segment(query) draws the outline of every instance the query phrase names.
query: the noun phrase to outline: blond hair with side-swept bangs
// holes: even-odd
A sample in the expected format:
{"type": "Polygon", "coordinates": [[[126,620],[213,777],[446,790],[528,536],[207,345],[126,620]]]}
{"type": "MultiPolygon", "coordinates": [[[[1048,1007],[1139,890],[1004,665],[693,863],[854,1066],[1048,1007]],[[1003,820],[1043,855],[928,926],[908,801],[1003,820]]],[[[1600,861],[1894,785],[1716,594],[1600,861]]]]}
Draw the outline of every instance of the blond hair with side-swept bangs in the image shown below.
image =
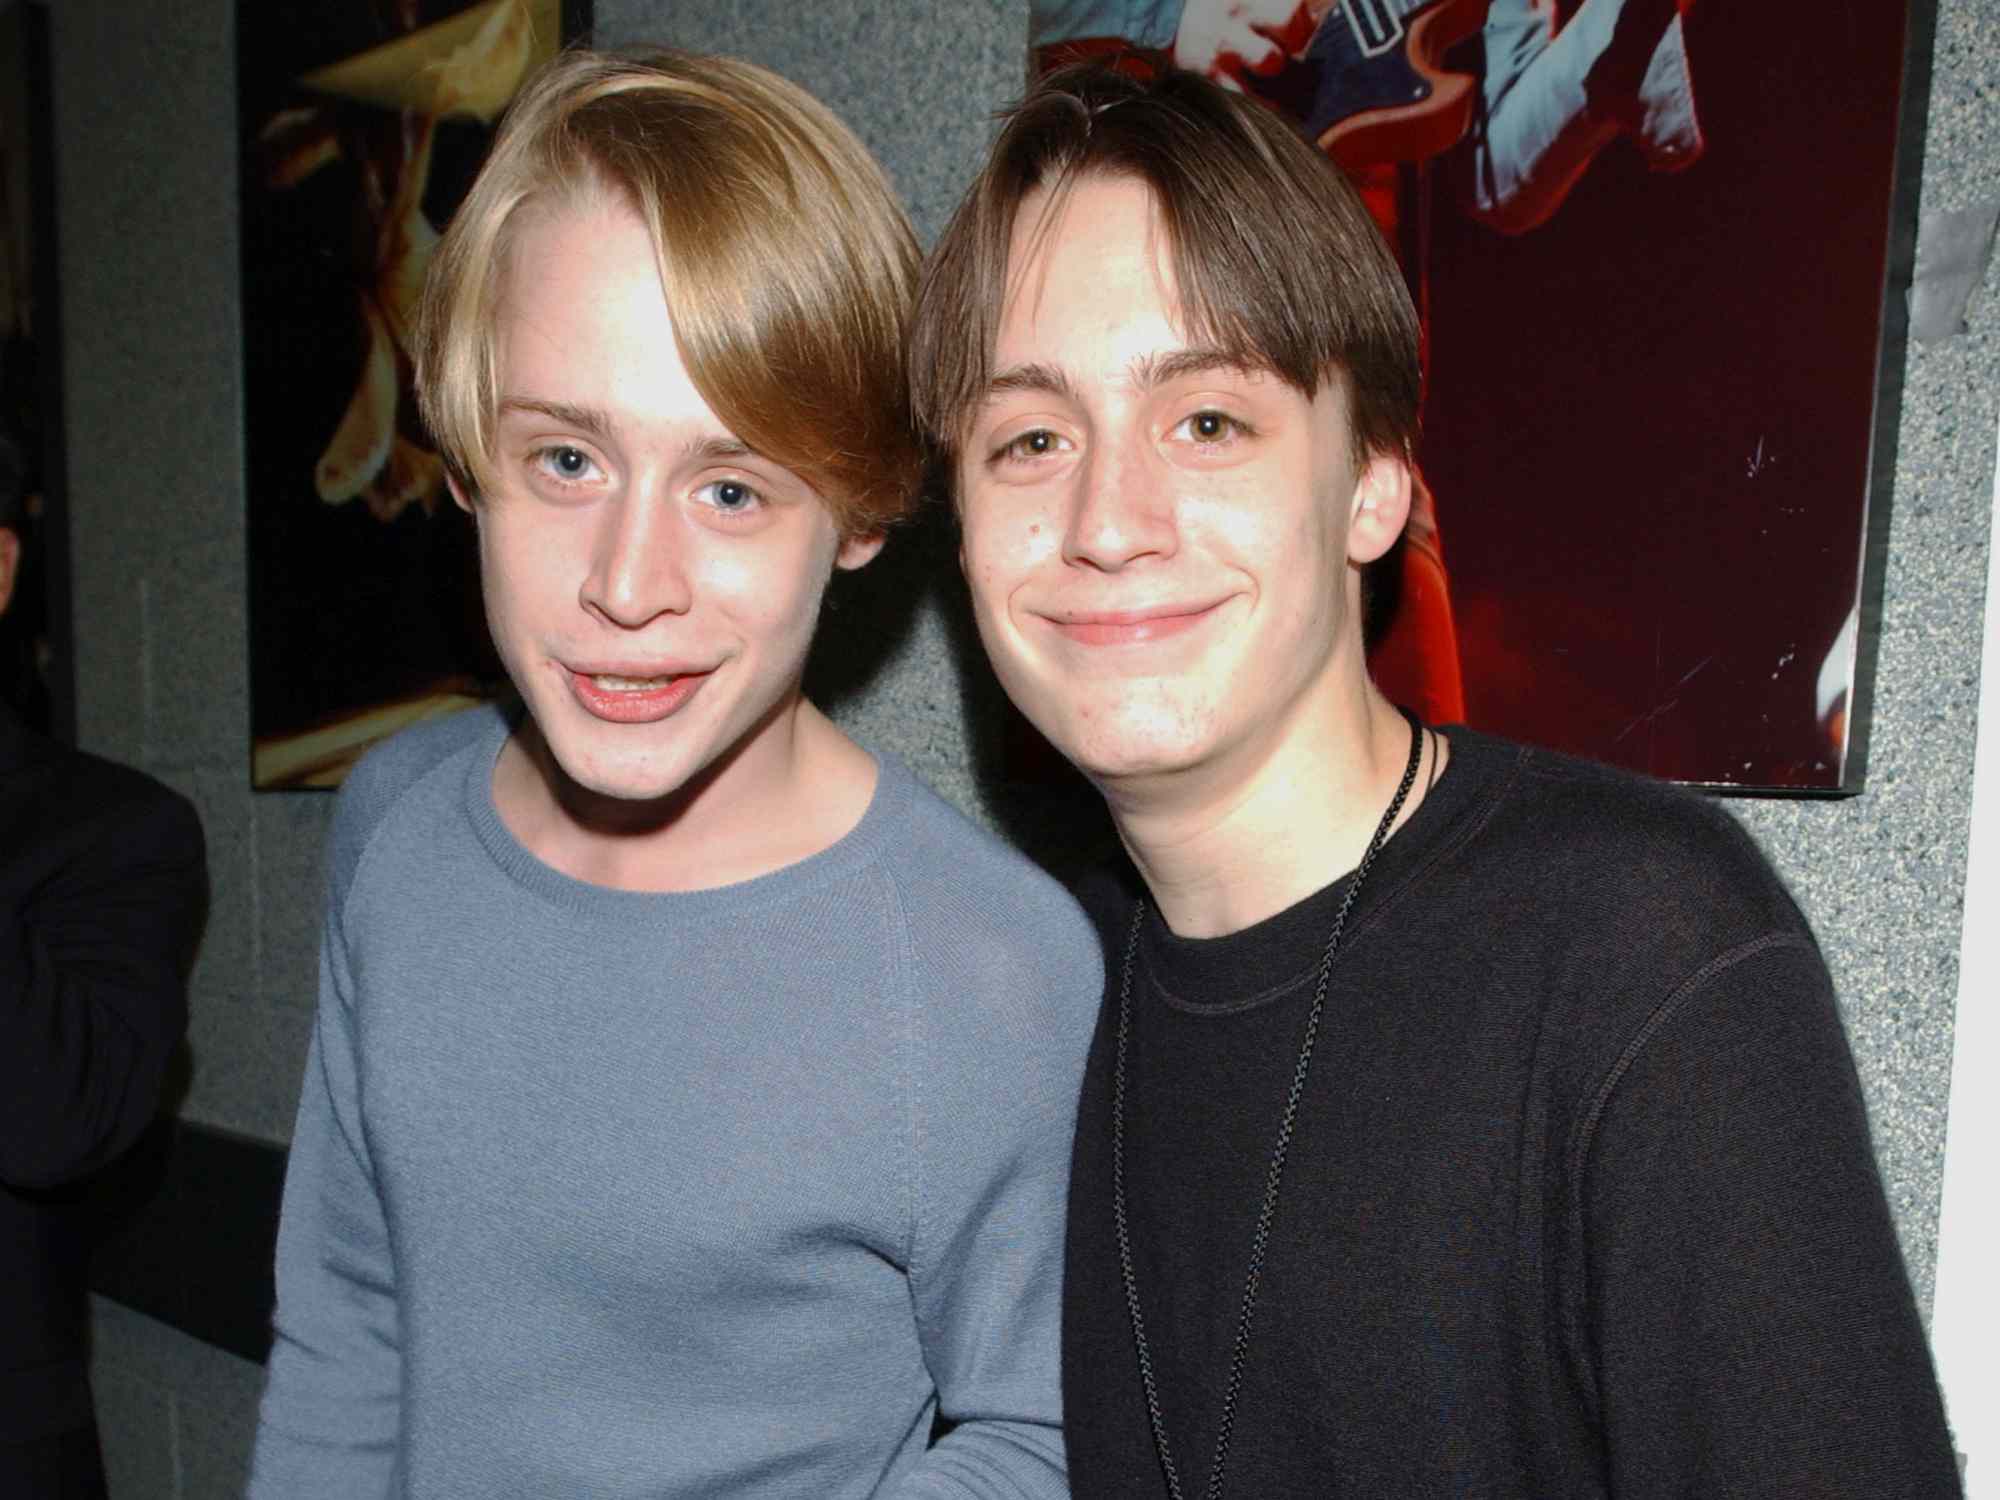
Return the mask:
{"type": "Polygon", "coordinates": [[[804,90],[765,69],[734,59],[656,50],[635,53],[567,52],[529,79],[508,110],[486,163],[434,254],[419,312],[414,343],[419,407],[458,485],[473,498],[489,486],[501,375],[495,333],[505,265],[524,215],[585,205],[598,195],[616,195],[637,211],[653,239],[668,311],[692,382],[719,419],[748,447],[799,474],[823,497],[844,537],[872,534],[908,514],[916,504],[922,459],[908,408],[904,343],[919,258],[914,236],[883,171],[846,126],[804,90]]]}

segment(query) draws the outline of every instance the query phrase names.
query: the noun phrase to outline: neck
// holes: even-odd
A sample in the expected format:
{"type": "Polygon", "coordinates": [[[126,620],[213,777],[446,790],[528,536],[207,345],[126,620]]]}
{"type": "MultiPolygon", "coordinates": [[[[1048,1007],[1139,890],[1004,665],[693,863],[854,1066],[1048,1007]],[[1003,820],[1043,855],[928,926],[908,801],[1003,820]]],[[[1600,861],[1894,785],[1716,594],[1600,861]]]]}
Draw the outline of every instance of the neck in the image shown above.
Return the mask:
{"type": "MultiPolygon", "coordinates": [[[[1225,767],[1203,767],[1104,789],[1121,837],[1170,930],[1185,937],[1218,936],[1244,929],[1302,900],[1357,866],[1408,765],[1411,729],[1401,714],[1365,681],[1349,710],[1296,726],[1263,763],[1229,774],[1225,767]]],[[[1418,777],[1396,820],[1399,827],[1421,802],[1431,758],[1443,745],[1426,736],[1418,777]]]]}
{"type": "Polygon", "coordinates": [[[543,862],[579,880],[616,889],[661,892],[709,889],[769,874],[827,848],[854,828],[874,795],[875,761],[803,698],[795,695],[728,752],[673,792],[655,800],[622,799],[593,792],[565,774],[531,719],[525,719],[503,749],[492,780],[495,805],[514,836],[543,862]]]}

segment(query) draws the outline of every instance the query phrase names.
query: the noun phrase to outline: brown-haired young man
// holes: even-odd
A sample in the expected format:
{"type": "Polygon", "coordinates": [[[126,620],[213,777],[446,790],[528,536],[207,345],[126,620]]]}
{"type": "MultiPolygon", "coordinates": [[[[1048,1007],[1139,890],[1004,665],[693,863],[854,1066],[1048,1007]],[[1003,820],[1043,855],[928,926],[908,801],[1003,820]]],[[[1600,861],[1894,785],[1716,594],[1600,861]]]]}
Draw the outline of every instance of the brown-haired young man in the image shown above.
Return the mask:
{"type": "Polygon", "coordinates": [[[862,749],[801,695],[801,670],[831,571],[865,563],[914,497],[917,461],[902,365],[916,248],[884,175],[831,112],[774,74],[727,58],[569,53],[526,86],[432,265],[416,340],[421,399],[478,535],[489,625],[522,703],[419,727],[373,752],[344,786],[331,837],[319,1008],[290,1161],[279,1246],[276,1332],[250,1491],[259,1500],[380,1497],[1062,1497],[1057,1373],[1061,1224],[1074,1096],[1100,982],[1097,943],[1061,888],[952,812],[892,758],[862,749]]]}
{"type": "Polygon", "coordinates": [[[1958,1491],[1938,1394],[1873,1162],[1855,1074],[1814,939],[1780,884],[1726,813],[1666,787],[1469,732],[1407,720],[1368,681],[1359,622],[1362,568],[1390,548],[1405,520],[1418,388],[1416,327],[1397,271],[1351,191],[1272,115],[1195,77],[1052,74],[1013,114],[930,266],[914,330],[912,379],[920,420],[952,466],[976,621],[1002,683],[1031,720],[1104,791],[1134,870],[1086,892],[1108,945],[1110,978],[1078,1116],[1065,1284],[1065,1416],[1072,1485],[1091,1500],[1170,1496],[1938,1496],[1958,1491]]]}

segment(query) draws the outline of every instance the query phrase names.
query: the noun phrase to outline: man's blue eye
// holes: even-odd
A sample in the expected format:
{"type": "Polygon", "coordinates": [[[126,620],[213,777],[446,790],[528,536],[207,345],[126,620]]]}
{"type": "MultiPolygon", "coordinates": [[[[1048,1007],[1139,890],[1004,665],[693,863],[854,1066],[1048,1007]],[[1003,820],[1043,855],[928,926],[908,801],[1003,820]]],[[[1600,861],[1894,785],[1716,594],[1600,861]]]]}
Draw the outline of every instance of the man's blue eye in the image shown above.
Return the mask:
{"type": "Polygon", "coordinates": [[[553,468],[564,478],[576,478],[581,476],[589,467],[589,459],[582,451],[571,447],[558,447],[550,450],[549,455],[553,468]]]}
{"type": "Polygon", "coordinates": [[[723,514],[744,514],[758,507],[762,498],[757,490],[745,481],[732,479],[721,479],[708,482],[695,493],[703,502],[723,514]]]}

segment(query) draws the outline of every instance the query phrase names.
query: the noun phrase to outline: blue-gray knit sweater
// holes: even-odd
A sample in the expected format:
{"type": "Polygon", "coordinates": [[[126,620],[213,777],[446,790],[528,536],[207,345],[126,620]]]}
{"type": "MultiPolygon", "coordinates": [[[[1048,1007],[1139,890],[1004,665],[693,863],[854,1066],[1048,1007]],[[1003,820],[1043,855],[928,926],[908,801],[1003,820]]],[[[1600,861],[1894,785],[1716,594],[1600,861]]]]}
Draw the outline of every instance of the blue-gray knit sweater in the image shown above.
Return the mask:
{"type": "Polygon", "coordinates": [[[275,1334],[249,1493],[257,1500],[363,1500],[367,1497],[1013,1497],[1065,1495],[1057,1350],[1064,1197],[1075,1094],[1103,982],[1094,932],[1058,886],[953,811],[887,756],[863,821],[832,848],[759,880],[690,894],[639,894],[589,886],[547,868],[514,840],[493,808],[489,780],[508,725],[490,708],[406,732],[365,759],[343,790],[333,829],[319,1008],[285,1188],[275,1334]],[[957,1425],[932,1446],[934,1414],[957,1425]]]}

